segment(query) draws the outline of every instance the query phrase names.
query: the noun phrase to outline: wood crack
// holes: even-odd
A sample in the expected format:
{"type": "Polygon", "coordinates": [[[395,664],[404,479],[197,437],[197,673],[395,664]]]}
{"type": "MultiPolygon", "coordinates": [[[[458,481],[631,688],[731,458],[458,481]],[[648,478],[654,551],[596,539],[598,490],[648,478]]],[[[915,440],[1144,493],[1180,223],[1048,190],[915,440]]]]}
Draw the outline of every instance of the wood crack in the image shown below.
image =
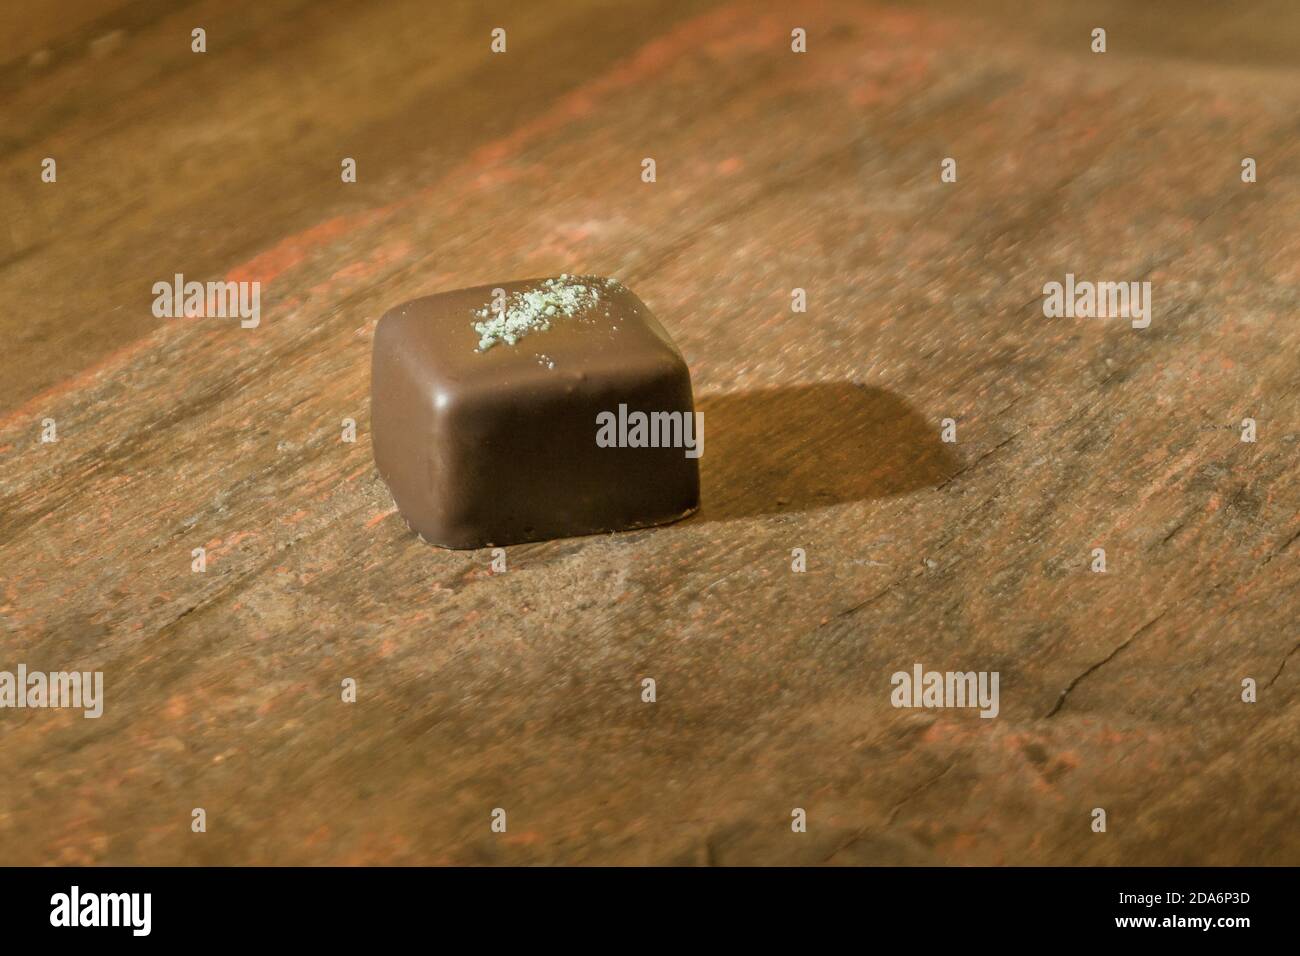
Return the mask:
{"type": "Polygon", "coordinates": [[[1268,555],[1261,564],[1261,567],[1266,565],[1280,554],[1286,551],[1298,540],[1300,540],[1300,528],[1295,533],[1290,536],[1281,546],[1277,548],[1268,555]]]}
{"type": "Polygon", "coordinates": [[[849,617],[855,614],[862,609],[871,605],[891,591],[900,583],[904,580],[905,576],[897,579],[880,591],[863,601],[840,612],[836,616],[837,620],[849,617]]]}
{"type": "MultiPolygon", "coordinates": [[[[892,826],[903,806],[917,797],[937,783],[951,771],[955,765],[955,761],[948,764],[944,769],[909,792],[894,804],[886,818],[886,826],[892,826]]],[[[828,863],[845,850],[860,842],[866,834],[870,832],[872,826],[866,826],[857,830],[845,841],[836,847],[820,861],[824,864],[828,863]]]]}
{"type": "Polygon", "coordinates": [[[923,793],[930,788],[949,773],[955,765],[955,761],[949,763],[941,772],[927,780],[900,799],[891,809],[887,817],[887,825],[892,825],[903,806],[923,793]]]}
{"type": "Polygon", "coordinates": [[[980,465],[984,461],[1016,438],[1022,431],[1017,431],[1003,440],[987,451],[982,454],[972,463],[963,467],[939,484],[934,490],[941,491],[957,478],[980,465]]]}
{"type": "Polygon", "coordinates": [[[1089,667],[1083,672],[1074,678],[1061,693],[1051,710],[1045,715],[1045,719],[1053,717],[1061,710],[1068,696],[1083,680],[1114,659],[1127,648],[1140,636],[1148,630],[1164,616],[1167,611],[1161,611],[1158,615],[1140,627],[1126,640],[1112,651],[1108,656],[1089,667]]]}
{"type": "Polygon", "coordinates": [[[1287,663],[1290,659],[1300,648],[1300,642],[1298,642],[1283,658],[1277,670],[1272,677],[1263,685],[1265,689],[1270,688],[1281,675],[1287,663]]]}

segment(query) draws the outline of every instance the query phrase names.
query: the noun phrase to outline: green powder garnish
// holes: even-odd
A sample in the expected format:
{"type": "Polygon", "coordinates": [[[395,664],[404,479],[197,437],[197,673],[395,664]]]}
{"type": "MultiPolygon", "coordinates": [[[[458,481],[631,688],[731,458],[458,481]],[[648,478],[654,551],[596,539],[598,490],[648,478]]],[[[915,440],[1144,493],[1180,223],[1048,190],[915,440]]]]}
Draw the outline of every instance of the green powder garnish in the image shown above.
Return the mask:
{"type": "Polygon", "coordinates": [[[473,314],[484,321],[471,323],[479,336],[478,351],[485,351],[500,341],[513,346],[527,333],[549,329],[552,320],[577,317],[581,313],[594,307],[599,301],[599,292],[592,286],[581,283],[566,274],[554,279],[547,279],[534,288],[514,293],[506,298],[503,309],[498,312],[491,303],[477,310],[473,314]]]}

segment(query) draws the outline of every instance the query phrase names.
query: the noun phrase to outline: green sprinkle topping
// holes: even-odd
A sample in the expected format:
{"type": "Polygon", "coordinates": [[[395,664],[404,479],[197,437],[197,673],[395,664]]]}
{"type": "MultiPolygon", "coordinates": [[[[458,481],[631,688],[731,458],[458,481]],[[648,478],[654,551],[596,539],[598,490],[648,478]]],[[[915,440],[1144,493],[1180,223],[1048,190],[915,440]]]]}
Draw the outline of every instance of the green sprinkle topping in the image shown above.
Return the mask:
{"type": "Polygon", "coordinates": [[[537,287],[513,293],[506,299],[503,310],[497,311],[490,302],[473,314],[482,321],[472,323],[473,329],[479,336],[478,351],[485,351],[501,341],[512,346],[530,332],[548,330],[552,321],[562,317],[573,318],[595,307],[600,301],[599,291],[593,286],[578,281],[565,273],[558,278],[543,281],[537,287]]]}

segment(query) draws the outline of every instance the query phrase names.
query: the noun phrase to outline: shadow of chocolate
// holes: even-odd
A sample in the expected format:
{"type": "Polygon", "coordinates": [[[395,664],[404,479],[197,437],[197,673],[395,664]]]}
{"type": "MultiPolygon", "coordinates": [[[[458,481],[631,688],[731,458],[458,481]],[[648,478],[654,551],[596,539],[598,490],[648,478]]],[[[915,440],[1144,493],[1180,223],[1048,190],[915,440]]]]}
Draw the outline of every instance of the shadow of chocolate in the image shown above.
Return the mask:
{"type": "Polygon", "coordinates": [[[704,413],[705,444],[701,460],[701,508],[695,520],[704,521],[801,511],[854,501],[884,498],[938,485],[955,473],[961,465],[948,446],[940,441],[940,422],[922,418],[914,408],[892,392],[848,382],[792,386],[749,392],[698,396],[696,409],[704,413]]]}

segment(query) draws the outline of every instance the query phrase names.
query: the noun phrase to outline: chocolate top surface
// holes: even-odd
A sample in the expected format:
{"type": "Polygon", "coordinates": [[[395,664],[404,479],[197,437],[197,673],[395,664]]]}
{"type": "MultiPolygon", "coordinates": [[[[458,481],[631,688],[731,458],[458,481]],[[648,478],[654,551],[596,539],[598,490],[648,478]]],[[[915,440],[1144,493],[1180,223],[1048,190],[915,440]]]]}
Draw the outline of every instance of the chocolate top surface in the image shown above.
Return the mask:
{"type": "Polygon", "coordinates": [[[423,297],[394,308],[382,317],[377,335],[400,338],[406,360],[419,365],[419,376],[447,400],[484,390],[498,390],[541,385],[563,379],[606,375],[657,374],[683,361],[671,339],[642,302],[628,288],[613,280],[590,276],[567,276],[487,285],[423,297]],[[509,304],[522,294],[547,290],[545,283],[563,281],[589,289],[594,295],[579,295],[579,306],[569,314],[559,311],[546,317],[547,327],[529,329],[512,344],[500,339],[481,349],[482,335],[475,327],[495,317],[493,290],[502,289],[509,304]]]}

